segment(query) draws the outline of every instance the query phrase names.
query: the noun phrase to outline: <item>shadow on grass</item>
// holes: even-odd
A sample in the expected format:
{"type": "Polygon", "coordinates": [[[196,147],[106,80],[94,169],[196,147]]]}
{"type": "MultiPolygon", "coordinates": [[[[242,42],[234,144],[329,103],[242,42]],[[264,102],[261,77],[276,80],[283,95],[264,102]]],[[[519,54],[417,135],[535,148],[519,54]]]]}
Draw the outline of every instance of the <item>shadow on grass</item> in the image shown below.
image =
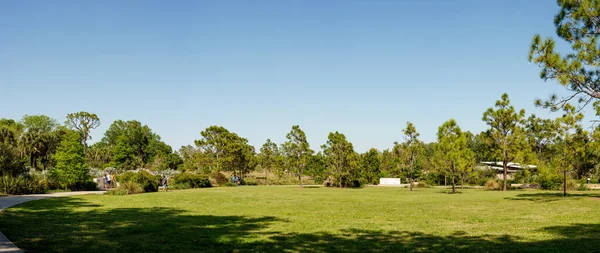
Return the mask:
{"type": "Polygon", "coordinates": [[[600,232],[600,224],[574,224],[570,226],[560,226],[548,227],[538,231],[557,235],[557,239],[532,242],[526,242],[528,238],[520,238],[508,235],[498,236],[470,236],[464,231],[456,231],[450,236],[439,236],[417,232],[403,231],[386,232],[373,230],[351,229],[338,231],[334,233],[323,232],[311,233],[285,233],[269,230],[270,225],[288,221],[269,216],[259,217],[196,215],[186,215],[184,211],[170,208],[133,208],[107,209],[69,198],[47,199],[36,205],[24,205],[19,208],[8,210],[0,216],[0,229],[14,242],[28,252],[227,252],[271,252],[275,253],[296,252],[348,252],[352,253],[367,252],[594,252],[599,250],[597,236],[600,232]]]}
{"type": "Polygon", "coordinates": [[[537,202],[550,202],[559,201],[567,199],[595,198],[600,198],[600,194],[596,193],[583,193],[579,192],[575,193],[571,193],[567,192],[567,196],[564,197],[562,192],[544,192],[540,193],[525,193],[519,194],[513,197],[508,197],[504,199],[511,200],[523,200],[537,202]]]}

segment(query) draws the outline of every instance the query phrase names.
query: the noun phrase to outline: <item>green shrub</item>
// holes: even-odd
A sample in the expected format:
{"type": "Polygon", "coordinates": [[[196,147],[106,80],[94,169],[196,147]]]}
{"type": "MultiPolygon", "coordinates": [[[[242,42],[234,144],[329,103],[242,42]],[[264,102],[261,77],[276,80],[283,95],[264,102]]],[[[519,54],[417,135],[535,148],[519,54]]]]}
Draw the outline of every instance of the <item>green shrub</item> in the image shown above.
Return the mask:
{"type": "Polygon", "coordinates": [[[109,191],[105,193],[108,195],[127,195],[127,191],[123,189],[117,188],[109,191]]]}
{"type": "Polygon", "coordinates": [[[46,184],[45,180],[39,177],[35,176],[17,176],[5,175],[0,178],[0,193],[12,195],[29,194],[45,193],[47,191],[46,184]]]}
{"type": "Polygon", "coordinates": [[[246,178],[244,178],[241,183],[243,184],[241,185],[255,186],[259,185],[258,181],[254,178],[248,177],[246,178]]]}
{"type": "MultiPolygon", "coordinates": [[[[579,183],[575,180],[571,179],[567,179],[567,190],[577,190],[579,186],[579,183]]],[[[558,189],[560,190],[564,189],[564,183],[561,183],[558,189]]],[[[564,179],[563,180],[564,182],[564,179]]]]}
{"type": "Polygon", "coordinates": [[[563,179],[560,175],[551,173],[547,173],[549,174],[541,175],[539,179],[540,187],[541,189],[550,190],[559,190],[561,187],[563,180],[563,179]]]}
{"type": "Polygon", "coordinates": [[[430,186],[424,182],[420,181],[421,182],[418,182],[414,184],[413,185],[414,188],[430,188],[430,186]]]}
{"type": "Polygon", "coordinates": [[[486,190],[498,190],[502,189],[502,186],[495,180],[489,180],[485,183],[484,188],[486,190]]]}
{"type": "Polygon", "coordinates": [[[159,186],[160,176],[155,176],[143,170],[138,172],[126,172],[117,177],[117,181],[122,184],[129,182],[135,182],[141,185],[145,192],[157,192],[159,186]]]}
{"type": "Polygon", "coordinates": [[[228,187],[233,187],[237,186],[235,183],[231,182],[226,182],[226,183],[222,185],[228,187]]]}
{"type": "Polygon", "coordinates": [[[215,171],[210,175],[211,178],[215,180],[218,185],[223,185],[230,181],[229,180],[225,175],[219,172],[215,171]]]}
{"type": "Polygon", "coordinates": [[[591,189],[585,184],[579,184],[576,189],[578,191],[587,191],[591,189]]]}
{"type": "Polygon", "coordinates": [[[210,181],[208,177],[206,176],[189,173],[183,173],[176,175],[173,179],[175,184],[185,184],[189,185],[190,188],[200,188],[211,187],[210,181]]]}

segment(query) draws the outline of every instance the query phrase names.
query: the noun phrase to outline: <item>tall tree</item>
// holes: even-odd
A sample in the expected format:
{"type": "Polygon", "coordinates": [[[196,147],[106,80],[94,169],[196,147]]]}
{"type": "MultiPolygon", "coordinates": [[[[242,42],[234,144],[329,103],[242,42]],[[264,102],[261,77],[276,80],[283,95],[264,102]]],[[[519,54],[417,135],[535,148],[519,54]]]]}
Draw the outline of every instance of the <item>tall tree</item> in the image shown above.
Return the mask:
{"type": "Polygon", "coordinates": [[[237,135],[232,134],[225,128],[221,126],[211,126],[201,132],[203,138],[195,141],[196,146],[205,152],[212,154],[215,158],[216,171],[220,171],[220,160],[223,160],[226,149],[233,139],[236,139],[237,135]]]}
{"type": "Polygon", "coordinates": [[[334,176],[340,188],[343,186],[344,180],[348,181],[351,171],[352,162],[355,158],[354,154],[353,145],[346,139],[345,135],[336,131],[335,133],[329,133],[327,143],[322,146],[323,152],[326,158],[326,166],[330,174],[334,176]]]}
{"type": "Polygon", "coordinates": [[[94,129],[100,126],[100,120],[96,114],[80,111],[82,112],[71,113],[67,115],[67,119],[65,123],[68,126],[80,132],[81,138],[81,142],[83,146],[84,153],[86,153],[87,147],[87,140],[91,139],[90,133],[91,129],[94,129]]]}
{"type": "Polygon", "coordinates": [[[558,136],[562,144],[561,153],[561,159],[558,160],[558,165],[563,173],[563,185],[564,197],[567,193],[567,173],[573,170],[578,157],[580,153],[585,152],[585,143],[582,139],[577,137],[583,136],[587,136],[587,133],[583,133],[584,131],[580,123],[583,118],[583,114],[577,112],[575,107],[567,103],[563,107],[563,111],[564,113],[562,117],[556,119],[558,130],[558,136]],[[577,134],[582,133],[584,134],[577,134]]]}
{"type": "Polygon", "coordinates": [[[361,166],[364,173],[363,173],[368,183],[373,184],[377,184],[380,174],[381,160],[380,156],[380,152],[375,148],[371,148],[370,150],[360,156],[361,166]]]}
{"type": "Polygon", "coordinates": [[[57,121],[45,115],[25,115],[21,121],[24,131],[20,138],[20,144],[19,144],[22,154],[28,156],[31,168],[36,169],[38,168],[38,161],[41,160],[44,171],[48,167],[51,155],[55,152],[57,146],[60,141],[60,134],[58,131],[59,125],[57,121]]]}
{"type": "Polygon", "coordinates": [[[553,94],[549,100],[539,103],[554,110],[560,109],[563,105],[576,98],[584,106],[594,100],[600,98],[600,57],[600,48],[598,44],[598,38],[600,34],[600,1],[594,0],[557,0],[560,10],[554,20],[557,35],[571,46],[571,51],[565,54],[561,54],[555,50],[555,41],[551,38],[542,39],[541,35],[535,35],[531,44],[528,61],[538,64],[542,69],[540,77],[545,80],[555,80],[573,93],[569,96],[560,98],[553,94]]]}
{"type": "Polygon", "coordinates": [[[271,169],[272,171],[274,167],[277,163],[279,152],[277,144],[276,144],[269,139],[267,139],[265,143],[263,145],[260,150],[260,157],[261,165],[265,172],[265,176],[266,184],[269,185],[268,180],[268,174],[271,169]]]}
{"type": "Polygon", "coordinates": [[[78,183],[83,183],[89,179],[88,171],[85,165],[85,157],[83,152],[83,148],[81,144],[80,133],[73,131],[66,131],[58,148],[56,155],[55,154],[56,165],[52,172],[53,177],[61,183],[63,187],[67,187],[72,186],[78,183]]]}
{"type": "Polygon", "coordinates": [[[461,171],[466,169],[472,162],[473,156],[472,151],[468,148],[466,137],[454,119],[450,119],[440,126],[437,133],[438,143],[436,146],[436,154],[437,162],[445,171],[450,173],[452,186],[452,193],[456,193],[455,186],[456,185],[455,178],[456,174],[461,174],[461,171]]]}
{"type": "Polygon", "coordinates": [[[313,152],[310,148],[305,134],[298,125],[294,125],[291,130],[286,136],[288,141],[283,144],[282,148],[287,160],[289,165],[296,167],[298,173],[299,185],[302,188],[302,173],[306,166],[309,158],[313,152]]]}
{"type": "Polygon", "coordinates": [[[525,132],[522,126],[525,115],[525,110],[516,111],[511,104],[508,96],[506,93],[502,95],[501,100],[496,101],[495,108],[489,108],[483,115],[483,121],[490,127],[489,132],[490,136],[494,142],[496,157],[501,159],[503,166],[503,191],[507,191],[507,179],[508,163],[516,160],[522,158],[529,147],[526,142],[525,132]]]}
{"type": "Polygon", "coordinates": [[[406,164],[408,165],[409,171],[408,175],[409,181],[409,188],[411,192],[413,189],[413,184],[415,164],[417,160],[419,155],[423,152],[423,144],[418,138],[420,134],[416,130],[415,126],[411,122],[407,122],[407,127],[403,130],[404,136],[404,141],[402,145],[404,146],[404,150],[406,150],[406,164]]]}

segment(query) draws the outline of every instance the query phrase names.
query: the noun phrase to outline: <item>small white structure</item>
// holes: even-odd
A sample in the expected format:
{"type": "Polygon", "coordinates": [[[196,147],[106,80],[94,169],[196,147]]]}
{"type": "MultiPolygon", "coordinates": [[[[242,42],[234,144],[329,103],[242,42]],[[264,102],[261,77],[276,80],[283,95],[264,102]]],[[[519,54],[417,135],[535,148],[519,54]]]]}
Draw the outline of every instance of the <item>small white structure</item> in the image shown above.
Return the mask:
{"type": "Polygon", "coordinates": [[[380,180],[379,185],[386,186],[390,185],[391,186],[400,186],[401,184],[401,179],[399,178],[380,178],[380,180]]]}

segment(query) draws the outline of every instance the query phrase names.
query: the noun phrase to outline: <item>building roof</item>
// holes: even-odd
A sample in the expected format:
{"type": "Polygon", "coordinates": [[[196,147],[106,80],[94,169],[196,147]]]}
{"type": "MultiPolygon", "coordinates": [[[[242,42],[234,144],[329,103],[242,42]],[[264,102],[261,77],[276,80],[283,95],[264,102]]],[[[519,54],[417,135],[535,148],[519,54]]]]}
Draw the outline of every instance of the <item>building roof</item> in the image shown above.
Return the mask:
{"type": "MultiPolygon", "coordinates": [[[[525,169],[537,169],[537,165],[528,165],[510,162],[508,163],[507,164],[507,172],[516,172],[521,171],[525,169]]],[[[484,166],[478,166],[479,168],[483,167],[501,171],[503,171],[503,166],[502,162],[479,162],[484,166]]]]}

